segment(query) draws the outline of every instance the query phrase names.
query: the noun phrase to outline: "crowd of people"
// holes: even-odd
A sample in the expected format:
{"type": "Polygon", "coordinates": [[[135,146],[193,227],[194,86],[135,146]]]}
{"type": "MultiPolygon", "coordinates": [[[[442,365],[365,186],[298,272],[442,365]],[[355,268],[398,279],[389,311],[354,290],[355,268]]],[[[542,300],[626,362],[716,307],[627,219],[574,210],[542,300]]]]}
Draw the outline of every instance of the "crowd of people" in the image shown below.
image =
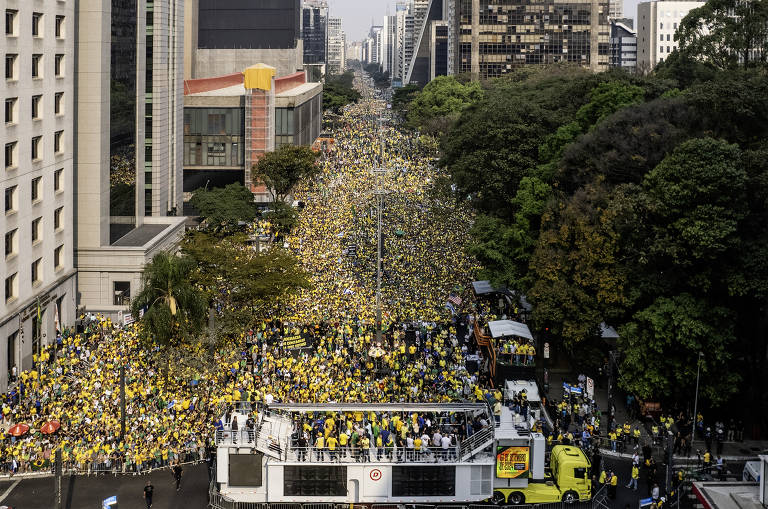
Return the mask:
{"type": "MultiPolygon", "coordinates": [[[[102,316],[89,316],[83,331],[64,334],[35,357],[33,369],[20,372],[3,398],[0,439],[0,468],[15,472],[50,466],[53,451],[61,447],[65,465],[83,471],[105,468],[138,471],[170,465],[186,459],[202,459],[212,442],[217,420],[233,401],[273,402],[476,401],[486,397],[486,382],[480,373],[467,371],[466,357],[480,354],[470,336],[472,311],[466,291],[478,266],[464,251],[472,215],[434,185],[438,177],[416,135],[406,134],[387,122],[380,131],[377,121],[385,103],[367,97],[347,108],[337,129],[335,146],[322,162],[321,176],[302,185],[295,196],[306,204],[296,230],[285,239],[311,275],[313,285],[251,331],[244,331],[237,345],[215,352],[214,367],[201,367],[195,360],[208,358],[202,343],[178,358],[168,359],[158,350],[147,350],[139,343],[136,324],[121,326],[102,316]],[[376,337],[376,220],[377,188],[383,189],[383,261],[381,341],[376,337]],[[126,417],[122,434],[120,382],[124,374],[126,417]],[[44,423],[56,420],[62,425],[55,433],[44,435],[39,431],[44,423]],[[15,437],[6,431],[15,424],[28,423],[30,430],[15,437]],[[306,339],[299,348],[289,348],[284,338],[297,335],[306,339]],[[464,295],[463,306],[445,306],[450,295],[464,295]],[[370,170],[379,166],[389,170],[379,176],[370,170]]],[[[448,448],[469,429],[446,432],[433,426],[413,427],[404,419],[390,433],[395,448],[407,450],[428,432],[432,448],[437,433],[448,448]]],[[[386,452],[388,439],[381,424],[360,428],[354,426],[345,443],[369,444],[386,452]]],[[[340,424],[331,436],[320,433],[325,450],[347,433],[340,424]]],[[[317,448],[317,436],[312,423],[306,441],[317,448]]],[[[257,224],[253,232],[269,233],[269,225],[257,224]]]]}

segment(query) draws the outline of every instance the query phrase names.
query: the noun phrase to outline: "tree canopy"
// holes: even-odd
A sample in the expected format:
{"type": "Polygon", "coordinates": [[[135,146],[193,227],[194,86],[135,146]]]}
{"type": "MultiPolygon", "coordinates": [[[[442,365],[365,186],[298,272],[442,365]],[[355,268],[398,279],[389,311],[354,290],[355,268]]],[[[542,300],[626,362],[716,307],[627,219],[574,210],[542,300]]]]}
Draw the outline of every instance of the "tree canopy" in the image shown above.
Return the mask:
{"type": "Polygon", "coordinates": [[[410,125],[423,130],[429,134],[441,133],[451,126],[459,116],[463,110],[480,99],[483,93],[479,83],[473,82],[465,84],[461,83],[453,76],[439,76],[430,82],[418,93],[410,104],[407,117],[410,125]]]}
{"type": "Polygon", "coordinates": [[[319,171],[316,161],[318,154],[308,147],[304,146],[284,145],[275,151],[264,154],[255,165],[252,173],[255,185],[265,184],[272,194],[275,201],[283,201],[290,194],[294,187],[301,179],[310,178],[319,171]]]}
{"type": "Polygon", "coordinates": [[[234,183],[221,188],[206,189],[202,188],[195,191],[190,201],[191,205],[199,211],[201,218],[205,219],[214,228],[220,227],[226,230],[230,230],[237,226],[239,222],[252,221],[256,214],[256,209],[251,191],[239,183],[234,183]]]}

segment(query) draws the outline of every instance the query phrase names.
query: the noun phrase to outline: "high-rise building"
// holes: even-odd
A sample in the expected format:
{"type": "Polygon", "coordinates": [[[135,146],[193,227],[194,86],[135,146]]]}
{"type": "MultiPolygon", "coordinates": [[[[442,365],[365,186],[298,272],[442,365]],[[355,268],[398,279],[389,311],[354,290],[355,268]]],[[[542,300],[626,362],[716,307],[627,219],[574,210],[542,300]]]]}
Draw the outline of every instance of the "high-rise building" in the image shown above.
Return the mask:
{"type": "Polygon", "coordinates": [[[407,66],[404,83],[426,83],[436,76],[448,74],[448,62],[450,31],[446,16],[450,3],[445,0],[431,0],[427,2],[418,2],[413,6],[414,14],[414,43],[412,56],[407,66]]]}
{"type": "Polygon", "coordinates": [[[328,41],[328,3],[324,0],[305,0],[302,10],[302,21],[301,30],[303,42],[304,64],[325,64],[328,41]]]}
{"type": "Polygon", "coordinates": [[[701,1],[651,1],[638,4],[636,24],[637,28],[637,71],[647,73],[679,46],[675,40],[675,33],[682,19],[687,15],[689,11],[705,4],[701,1]]]}
{"type": "Polygon", "coordinates": [[[385,15],[382,31],[382,71],[388,73],[393,77],[394,71],[397,68],[399,60],[399,47],[397,35],[397,15],[385,15]]]}
{"type": "Polygon", "coordinates": [[[76,37],[76,61],[74,72],[77,81],[74,142],[75,152],[75,266],[78,272],[78,304],[88,310],[115,314],[126,309],[132,294],[139,290],[141,273],[145,264],[156,252],[174,248],[184,231],[184,218],[176,216],[182,209],[183,51],[183,0],[158,0],[148,3],[131,0],[79,0],[75,14],[80,20],[76,37]]]}
{"type": "Polygon", "coordinates": [[[6,390],[9,375],[15,368],[17,373],[32,366],[32,355],[55,340],[57,329],[74,325],[76,310],[76,298],[73,250],[74,221],[73,192],[74,87],[75,35],[74,2],[8,0],[1,3],[5,6],[5,32],[3,36],[5,63],[5,79],[0,85],[4,102],[4,121],[0,126],[0,137],[4,146],[4,170],[0,176],[0,185],[4,193],[4,214],[0,215],[0,230],[4,236],[4,255],[0,260],[4,291],[0,304],[0,390],[6,390]]]}
{"type": "Polygon", "coordinates": [[[345,51],[346,42],[342,24],[342,19],[338,17],[328,17],[328,37],[327,64],[327,74],[339,74],[345,72],[346,64],[345,51]]]}
{"type": "Polygon", "coordinates": [[[609,0],[609,17],[612,19],[619,19],[623,18],[623,0],[609,0]]]}
{"type": "Polygon", "coordinates": [[[279,75],[288,75],[302,69],[304,57],[301,24],[302,13],[301,0],[184,0],[185,29],[184,79],[206,78],[236,73],[256,63],[260,62],[276,68],[279,75]]]}
{"type": "Polygon", "coordinates": [[[608,20],[608,0],[533,0],[529,2],[518,0],[455,0],[456,14],[453,28],[457,43],[457,50],[454,56],[454,72],[459,74],[468,73],[474,79],[486,79],[501,76],[520,66],[568,62],[597,71],[608,69],[610,46],[610,30],[608,20]]]}
{"type": "Polygon", "coordinates": [[[633,29],[633,20],[620,18],[618,19],[611,19],[611,46],[610,67],[615,68],[621,68],[634,74],[637,62],[637,36],[633,29]]]}

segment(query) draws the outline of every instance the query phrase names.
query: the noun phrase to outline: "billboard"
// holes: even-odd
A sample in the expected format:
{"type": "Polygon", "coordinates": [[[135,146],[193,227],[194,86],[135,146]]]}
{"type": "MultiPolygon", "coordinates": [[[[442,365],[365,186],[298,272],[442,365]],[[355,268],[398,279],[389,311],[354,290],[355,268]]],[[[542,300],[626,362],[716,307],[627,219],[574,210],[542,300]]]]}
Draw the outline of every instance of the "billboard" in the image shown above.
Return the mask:
{"type": "Polygon", "coordinates": [[[502,478],[509,479],[528,478],[530,467],[530,447],[519,447],[497,447],[496,470],[496,478],[502,478]]]}

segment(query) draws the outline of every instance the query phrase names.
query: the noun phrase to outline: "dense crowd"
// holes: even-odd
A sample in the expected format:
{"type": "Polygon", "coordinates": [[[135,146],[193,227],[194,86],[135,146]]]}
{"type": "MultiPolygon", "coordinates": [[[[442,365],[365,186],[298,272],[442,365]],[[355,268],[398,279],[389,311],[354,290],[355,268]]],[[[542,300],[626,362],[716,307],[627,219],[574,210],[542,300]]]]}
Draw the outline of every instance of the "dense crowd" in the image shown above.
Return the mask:
{"type": "MultiPolygon", "coordinates": [[[[470,212],[436,189],[437,174],[416,137],[387,124],[380,133],[376,120],[385,103],[368,98],[346,109],[332,151],[322,162],[322,174],[314,181],[303,184],[296,197],[306,203],[297,228],[286,240],[311,275],[313,286],[251,331],[244,331],[239,346],[215,352],[214,369],[203,369],[194,359],[207,359],[204,345],[195,346],[178,358],[164,358],[158,350],[148,351],[140,346],[135,325],[120,327],[103,317],[89,317],[84,332],[64,334],[35,358],[34,369],[21,372],[2,402],[2,428],[7,431],[13,424],[28,423],[30,430],[18,437],[0,432],[0,464],[13,471],[50,465],[52,451],[61,446],[65,464],[83,470],[105,467],[135,471],[167,465],[181,459],[202,457],[223,411],[234,401],[270,402],[471,401],[487,399],[482,378],[466,370],[466,357],[480,353],[470,338],[470,311],[466,291],[478,265],[463,252],[471,222],[470,212]],[[384,190],[384,222],[382,308],[383,341],[376,343],[376,196],[372,191],[378,187],[384,190]],[[120,400],[121,366],[125,375],[126,431],[121,437],[120,400]],[[54,420],[61,422],[61,428],[50,436],[39,433],[42,424],[54,420]],[[284,338],[297,335],[307,339],[302,348],[286,348],[284,338]],[[465,295],[464,306],[446,305],[449,295],[465,295]],[[371,168],[385,166],[390,170],[378,177],[371,168]],[[379,148],[382,134],[384,141],[383,158],[379,148]]],[[[393,417],[378,416],[379,430],[351,428],[346,443],[368,440],[386,450],[385,419],[395,447],[401,439],[405,450],[428,430],[431,445],[440,448],[471,432],[466,427],[447,432],[439,426],[411,426],[404,417],[392,430],[393,417]]],[[[321,434],[323,441],[347,436],[340,420],[332,435],[321,434]]],[[[315,423],[307,423],[311,428],[306,440],[316,446],[315,423]]],[[[257,224],[254,233],[269,234],[270,224],[257,224]]]]}

